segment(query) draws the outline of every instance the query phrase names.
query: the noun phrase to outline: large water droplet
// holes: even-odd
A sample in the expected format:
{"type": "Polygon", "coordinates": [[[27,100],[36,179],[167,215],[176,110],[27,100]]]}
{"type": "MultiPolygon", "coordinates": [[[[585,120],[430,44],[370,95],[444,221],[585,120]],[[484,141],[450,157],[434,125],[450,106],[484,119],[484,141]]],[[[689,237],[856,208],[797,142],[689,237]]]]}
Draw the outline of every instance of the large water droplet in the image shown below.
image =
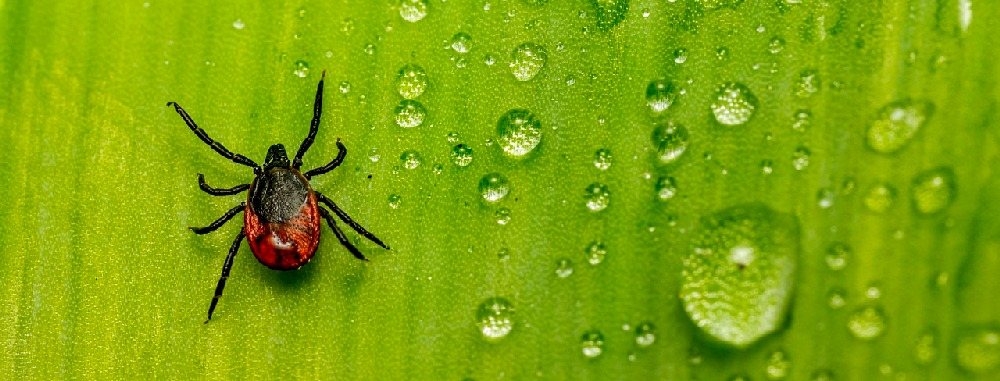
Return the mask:
{"type": "Polygon", "coordinates": [[[950,167],[939,167],[922,172],[915,176],[913,181],[911,190],[912,202],[914,209],[919,213],[925,215],[931,215],[942,211],[950,205],[956,196],[955,174],[950,167]]]}
{"type": "Polygon", "coordinates": [[[473,157],[473,149],[465,144],[458,144],[453,147],[451,154],[451,160],[454,165],[461,167],[465,167],[471,164],[473,157]]]}
{"type": "Polygon", "coordinates": [[[660,79],[649,82],[646,91],[646,98],[647,104],[652,112],[658,114],[665,111],[676,102],[678,94],[677,88],[673,82],[665,79],[660,79]]]}
{"type": "Polygon", "coordinates": [[[743,84],[736,82],[726,82],[719,86],[710,105],[712,111],[716,121],[722,125],[731,126],[735,126],[744,124],[750,120],[759,106],[758,101],[754,94],[743,84]]]}
{"type": "Polygon", "coordinates": [[[398,71],[396,80],[397,90],[400,95],[407,99],[414,99],[421,95],[427,89],[428,83],[427,75],[423,68],[417,65],[411,64],[407,64],[398,71]]]}
{"type": "Polygon", "coordinates": [[[933,112],[933,106],[930,102],[905,99],[899,101],[891,102],[879,110],[876,118],[869,127],[866,136],[869,147],[878,152],[887,154],[895,152],[904,147],[917,133],[933,112]]]}
{"type": "Polygon", "coordinates": [[[500,297],[494,297],[486,300],[478,307],[476,317],[479,328],[484,338],[488,341],[497,341],[507,336],[512,330],[514,326],[513,318],[514,310],[513,306],[507,299],[500,297]]]}
{"type": "Polygon", "coordinates": [[[581,337],[581,350],[584,356],[591,359],[596,358],[603,353],[604,341],[604,335],[598,330],[591,330],[584,333],[581,337]]]}
{"type": "Polygon", "coordinates": [[[534,78],[540,72],[547,62],[547,52],[543,46],[529,42],[518,46],[513,50],[509,66],[514,77],[520,81],[528,81],[534,78]]]}
{"type": "Polygon", "coordinates": [[[629,8],[629,0],[591,0],[596,8],[596,16],[598,29],[606,31],[619,24],[627,15],[629,8]]]}
{"type": "Polygon", "coordinates": [[[509,193],[510,189],[507,178],[498,173],[492,173],[484,176],[479,183],[479,191],[486,202],[496,202],[504,198],[509,193]]]}
{"type": "Polygon", "coordinates": [[[607,185],[600,183],[592,183],[586,187],[584,196],[586,201],[586,205],[589,210],[596,212],[601,211],[607,208],[610,202],[610,193],[607,185]]]}
{"type": "Polygon", "coordinates": [[[799,247],[799,223],[793,216],[777,212],[762,204],[741,204],[721,210],[704,217],[692,250],[683,259],[681,295],[685,310],[694,323],[710,337],[735,347],[745,347],[777,329],[786,315],[791,297],[799,247]]]}
{"type": "Polygon", "coordinates": [[[409,22],[417,22],[426,17],[428,9],[427,0],[400,0],[399,14],[403,19],[409,22]]]}
{"type": "Polygon", "coordinates": [[[848,323],[848,328],[854,337],[863,340],[872,340],[882,335],[886,327],[884,314],[878,307],[868,306],[855,311],[849,318],[848,323]]]}
{"type": "Polygon", "coordinates": [[[994,371],[1000,364],[1000,330],[993,327],[982,327],[968,330],[959,336],[955,350],[955,357],[958,364],[961,368],[969,372],[985,374],[994,371]]]}
{"type": "Polygon", "coordinates": [[[421,125],[426,117],[427,112],[423,105],[417,101],[413,100],[403,99],[394,111],[395,115],[395,121],[398,126],[406,128],[413,128],[421,125]]]}
{"type": "Polygon", "coordinates": [[[865,196],[863,201],[866,207],[871,211],[877,213],[885,213],[893,204],[897,193],[894,187],[887,183],[879,183],[872,186],[872,187],[865,196]]]}
{"type": "Polygon", "coordinates": [[[671,164],[680,158],[686,150],[688,143],[688,131],[684,126],[671,122],[657,125],[652,134],[652,141],[657,153],[660,162],[664,164],[671,164]]]}
{"type": "Polygon", "coordinates": [[[542,136],[541,124],[534,114],[527,110],[521,109],[512,109],[504,114],[499,120],[497,125],[498,141],[501,148],[507,155],[516,158],[520,158],[531,152],[540,143],[542,136]]]}

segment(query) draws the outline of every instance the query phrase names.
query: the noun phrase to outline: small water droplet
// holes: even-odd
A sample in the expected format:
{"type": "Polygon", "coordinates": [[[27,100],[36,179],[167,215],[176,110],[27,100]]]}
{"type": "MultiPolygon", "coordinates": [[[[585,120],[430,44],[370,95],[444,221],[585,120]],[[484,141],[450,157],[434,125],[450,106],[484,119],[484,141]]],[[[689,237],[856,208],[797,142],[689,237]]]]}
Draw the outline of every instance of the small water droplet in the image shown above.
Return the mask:
{"type": "Polygon", "coordinates": [[[877,116],[868,129],[866,134],[868,146],[877,152],[885,154],[889,154],[897,151],[904,147],[917,133],[933,113],[934,107],[930,102],[905,99],[898,101],[892,102],[884,106],[877,112],[877,116]]]}
{"type": "Polygon", "coordinates": [[[932,328],[931,330],[927,330],[920,335],[914,347],[914,356],[917,363],[923,365],[931,364],[937,358],[937,334],[932,328]]]}
{"type": "Polygon", "coordinates": [[[955,350],[955,357],[958,365],[963,369],[973,373],[986,374],[994,371],[1000,364],[1000,331],[994,327],[982,327],[978,328],[968,329],[959,336],[955,350]]]}
{"type": "Polygon", "coordinates": [[[241,19],[237,19],[232,23],[232,27],[237,30],[242,30],[245,28],[245,24],[241,19]]]}
{"type": "Polygon", "coordinates": [[[339,85],[339,90],[341,94],[347,94],[350,92],[351,88],[351,84],[347,81],[341,81],[339,85]]]}
{"type": "Polygon", "coordinates": [[[686,150],[689,141],[688,132],[684,126],[671,122],[663,124],[658,124],[654,130],[652,136],[653,145],[656,148],[657,156],[662,164],[671,164],[678,160],[686,150]]]}
{"type": "Polygon", "coordinates": [[[507,207],[503,207],[496,210],[494,217],[498,225],[505,225],[509,223],[511,219],[511,212],[507,207]]]}
{"type": "Polygon", "coordinates": [[[674,62],[677,64],[682,64],[686,62],[688,58],[688,53],[687,49],[683,48],[678,48],[673,51],[674,62]]]}
{"type": "Polygon", "coordinates": [[[800,72],[795,92],[798,97],[805,98],[809,97],[819,92],[821,87],[821,84],[818,72],[812,69],[808,69],[800,72]]]}
{"type": "Polygon", "coordinates": [[[795,112],[794,116],[794,120],[792,124],[792,130],[799,132],[803,132],[807,131],[811,124],[812,113],[808,110],[804,109],[800,109],[795,112]]]}
{"type": "Polygon", "coordinates": [[[365,54],[369,55],[373,55],[376,51],[374,44],[369,43],[364,46],[363,50],[365,54]]]}
{"type": "Polygon", "coordinates": [[[506,248],[501,248],[498,253],[497,256],[500,261],[505,261],[509,260],[510,256],[510,250],[506,248]]]}
{"type": "Polygon", "coordinates": [[[862,340],[872,340],[882,335],[886,327],[884,314],[878,307],[868,306],[859,309],[852,313],[847,324],[848,328],[853,336],[862,340]]]}
{"type": "Polygon", "coordinates": [[[749,121],[759,106],[756,96],[743,84],[736,82],[727,82],[720,85],[716,91],[710,106],[716,121],[722,125],[731,126],[743,125],[749,121]]]}
{"type": "Polygon", "coordinates": [[[401,201],[401,196],[396,194],[390,194],[388,198],[388,202],[389,206],[393,209],[398,209],[400,205],[401,201]]]}
{"type": "Polygon", "coordinates": [[[418,168],[422,163],[422,158],[418,151],[411,150],[406,150],[401,154],[400,159],[403,164],[404,168],[412,170],[418,168]]]}
{"type": "Polygon", "coordinates": [[[677,190],[676,181],[673,177],[669,176],[663,176],[658,179],[655,186],[656,190],[657,199],[661,201],[667,201],[673,198],[677,194],[677,190]]]}
{"type": "Polygon", "coordinates": [[[647,104],[652,112],[658,114],[667,110],[677,100],[678,90],[675,84],[671,81],[663,79],[659,79],[650,82],[647,87],[646,92],[646,98],[647,104]]]}
{"type": "Polygon", "coordinates": [[[586,205],[588,209],[594,212],[602,211],[607,208],[610,202],[610,193],[607,185],[600,183],[592,183],[585,188],[585,195],[586,205]]]}
{"type": "Polygon", "coordinates": [[[514,326],[513,317],[515,312],[512,304],[507,299],[500,297],[495,297],[487,299],[481,303],[477,310],[476,317],[480,331],[484,338],[488,341],[494,342],[503,339],[512,331],[514,326]]]}
{"type": "Polygon", "coordinates": [[[415,100],[403,99],[395,109],[395,121],[398,126],[405,128],[411,128],[419,126],[423,123],[427,115],[427,111],[422,104],[415,100]]]}
{"type": "Polygon", "coordinates": [[[398,71],[396,81],[398,93],[404,98],[409,99],[414,99],[421,95],[427,89],[428,83],[427,75],[423,68],[417,65],[411,64],[407,64],[398,71]]]}
{"type": "Polygon", "coordinates": [[[598,330],[591,330],[584,333],[581,337],[581,351],[585,357],[593,359],[598,357],[603,353],[604,341],[604,335],[598,330]]]}
{"type": "Polygon", "coordinates": [[[651,322],[645,321],[637,325],[635,329],[635,343],[640,347],[648,347],[655,343],[656,338],[655,331],[655,326],[651,322]]]}
{"type": "Polygon", "coordinates": [[[784,380],[788,375],[792,364],[786,353],[780,349],[771,353],[768,357],[766,364],[766,375],[769,380],[784,380]]]}
{"type": "Polygon", "coordinates": [[[294,67],[293,74],[300,78],[304,78],[308,75],[309,71],[309,65],[306,61],[302,60],[298,60],[294,62],[294,67]]]}
{"type": "Polygon", "coordinates": [[[828,306],[832,309],[836,310],[841,308],[846,305],[846,293],[844,290],[837,288],[832,288],[827,294],[827,300],[828,306]]]}
{"type": "Polygon", "coordinates": [[[465,144],[458,144],[453,147],[451,154],[451,160],[454,165],[461,167],[465,167],[471,164],[473,157],[473,149],[465,144]]]}
{"type": "Polygon", "coordinates": [[[873,185],[866,195],[863,201],[866,207],[871,211],[877,213],[883,213],[889,210],[892,206],[896,197],[896,189],[887,183],[879,183],[874,185],[873,185]]]}
{"type": "Polygon", "coordinates": [[[497,126],[498,140],[503,151],[510,157],[519,158],[523,157],[534,150],[541,140],[542,136],[541,124],[534,114],[527,110],[521,109],[512,109],[504,114],[498,121],[497,126]]]}
{"type": "Polygon", "coordinates": [[[830,270],[837,271],[841,270],[846,267],[847,262],[847,258],[851,251],[851,247],[842,242],[834,242],[828,247],[825,258],[826,265],[830,270]]]}
{"type": "Polygon", "coordinates": [[[509,66],[512,73],[517,80],[522,81],[528,81],[534,78],[544,67],[547,61],[547,52],[543,46],[529,42],[519,45],[513,50],[509,66]]]}
{"type": "Polygon", "coordinates": [[[598,241],[592,241],[585,249],[585,255],[588,263],[592,265],[597,265],[603,262],[607,254],[607,248],[602,242],[598,241]]]}
{"type": "Polygon", "coordinates": [[[793,153],[792,158],[792,164],[794,169],[798,171],[802,171],[808,167],[810,161],[810,157],[811,153],[809,149],[803,146],[799,146],[793,153]]]}
{"type": "Polygon", "coordinates": [[[783,50],[785,45],[785,40],[779,36],[775,36],[770,39],[768,46],[768,51],[772,54],[778,54],[783,50]]]}
{"type": "Polygon", "coordinates": [[[556,267],[555,271],[556,275],[560,278],[566,278],[573,274],[574,271],[572,261],[563,257],[556,262],[556,267]]]}
{"type": "Polygon", "coordinates": [[[834,204],[835,199],[835,195],[833,191],[829,188],[821,188],[817,193],[816,197],[817,199],[817,205],[822,209],[827,209],[831,208],[834,204]]]}
{"type": "Polygon", "coordinates": [[[418,22],[427,16],[428,8],[427,0],[400,0],[399,15],[405,20],[409,22],[418,22]]]}
{"type": "Polygon", "coordinates": [[[596,168],[603,171],[607,170],[611,167],[612,163],[612,158],[611,151],[605,148],[601,148],[596,151],[594,155],[594,159],[593,163],[596,168]]]}
{"type": "Polygon", "coordinates": [[[472,38],[468,33],[462,32],[458,32],[452,36],[450,44],[450,48],[457,53],[462,54],[468,53],[471,47],[470,42],[472,38]]]}
{"type": "Polygon", "coordinates": [[[479,191],[481,194],[483,199],[489,202],[497,202],[505,197],[509,193],[510,189],[507,178],[498,173],[491,173],[484,176],[479,183],[479,191]]]}
{"type": "Polygon", "coordinates": [[[956,195],[955,175],[951,168],[947,167],[940,167],[927,170],[916,175],[912,183],[911,190],[912,203],[915,210],[919,213],[925,215],[932,215],[942,211],[950,206],[956,195]]]}
{"type": "Polygon", "coordinates": [[[818,369],[813,372],[810,376],[810,381],[834,381],[835,379],[833,372],[829,370],[825,369],[818,369]]]}

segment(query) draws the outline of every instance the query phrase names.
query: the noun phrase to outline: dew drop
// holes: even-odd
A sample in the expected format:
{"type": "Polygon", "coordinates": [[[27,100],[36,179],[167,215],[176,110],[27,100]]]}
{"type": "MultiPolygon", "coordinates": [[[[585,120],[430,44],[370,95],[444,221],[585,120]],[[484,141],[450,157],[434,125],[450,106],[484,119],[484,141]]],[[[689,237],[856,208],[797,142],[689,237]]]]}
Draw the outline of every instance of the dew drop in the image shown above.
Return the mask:
{"type": "Polygon", "coordinates": [[[655,327],[652,323],[645,321],[637,325],[635,329],[635,343],[640,347],[648,347],[654,344],[656,339],[655,331],[655,327]]]}
{"type": "Polygon", "coordinates": [[[806,98],[818,93],[821,87],[821,84],[817,70],[808,69],[801,72],[796,85],[795,94],[801,98],[806,98]]]}
{"type": "Polygon", "coordinates": [[[662,164],[669,164],[673,163],[679,159],[687,149],[689,140],[687,130],[684,126],[671,122],[664,124],[659,124],[654,130],[652,136],[652,141],[656,150],[657,156],[662,164]]]}
{"type": "Polygon", "coordinates": [[[595,266],[603,262],[607,254],[607,248],[602,242],[598,241],[592,241],[585,249],[585,255],[588,263],[595,266]]]}
{"type": "Polygon", "coordinates": [[[388,202],[389,206],[393,209],[398,209],[400,205],[401,201],[401,196],[396,194],[390,194],[388,198],[388,202]]]}
{"type": "Polygon", "coordinates": [[[298,60],[294,62],[294,67],[293,74],[300,78],[304,78],[308,75],[309,71],[309,65],[306,61],[302,60],[298,60]]]}
{"type": "Polygon", "coordinates": [[[522,81],[528,81],[534,78],[540,72],[547,62],[547,52],[543,46],[529,42],[519,45],[513,50],[509,66],[512,73],[517,80],[522,81]]]}
{"type": "Polygon", "coordinates": [[[808,130],[811,124],[812,113],[808,110],[804,109],[800,109],[795,112],[794,116],[794,120],[792,124],[792,130],[799,132],[804,132],[808,130]]]}
{"type": "Polygon", "coordinates": [[[658,179],[655,186],[656,190],[657,199],[663,202],[667,201],[671,199],[677,194],[677,190],[676,181],[673,177],[669,176],[663,176],[658,179]]]}
{"type": "Polygon", "coordinates": [[[457,53],[462,54],[468,53],[471,47],[470,42],[472,38],[468,33],[463,32],[459,32],[452,36],[450,44],[450,48],[457,53]]]}
{"type": "Polygon", "coordinates": [[[810,381],[834,381],[835,379],[833,372],[829,370],[825,369],[819,369],[812,372],[810,376],[810,381]]]}
{"type": "Polygon", "coordinates": [[[758,107],[758,101],[754,94],[743,84],[736,82],[726,82],[719,86],[710,105],[712,111],[716,121],[722,125],[731,126],[743,125],[749,121],[758,107]]]}
{"type": "Polygon", "coordinates": [[[959,336],[955,350],[955,356],[958,366],[969,372],[985,374],[994,371],[1000,364],[1000,330],[993,327],[985,327],[968,330],[959,336]]]}
{"type": "Polygon", "coordinates": [[[512,330],[514,326],[513,320],[514,310],[513,306],[507,299],[500,297],[495,297],[487,299],[481,303],[476,312],[476,317],[480,331],[485,339],[492,342],[498,341],[506,337],[512,330]]]}
{"type": "Polygon", "coordinates": [[[494,217],[497,224],[501,225],[505,225],[509,223],[511,219],[511,211],[507,208],[503,207],[496,210],[494,217]]]}
{"type": "Polygon", "coordinates": [[[787,355],[784,351],[780,350],[771,353],[768,357],[766,364],[766,375],[769,380],[782,380],[787,377],[792,364],[787,355]]]}
{"type": "Polygon", "coordinates": [[[870,211],[877,213],[883,213],[889,210],[892,206],[896,197],[897,192],[893,186],[887,183],[879,183],[872,186],[865,196],[863,202],[870,211]]]}
{"type": "Polygon", "coordinates": [[[556,262],[556,267],[555,271],[556,275],[560,278],[566,278],[573,274],[574,271],[572,261],[563,257],[556,262]]]}
{"type": "Polygon", "coordinates": [[[409,22],[418,22],[427,16],[428,7],[427,0],[401,0],[400,2],[399,15],[405,20],[409,22]]]}
{"type": "Polygon", "coordinates": [[[847,258],[851,251],[851,247],[842,242],[833,242],[828,248],[825,257],[825,263],[830,270],[837,271],[841,270],[846,267],[847,262],[847,258]]]}
{"type": "Polygon", "coordinates": [[[401,154],[400,159],[403,164],[404,168],[411,170],[418,168],[422,163],[422,158],[418,151],[411,150],[406,150],[401,154]]]}
{"type": "Polygon", "coordinates": [[[534,114],[527,110],[523,109],[512,109],[504,114],[499,120],[497,124],[498,141],[501,148],[509,157],[519,158],[523,157],[534,150],[541,140],[542,135],[541,124],[534,114]]]}
{"type": "Polygon", "coordinates": [[[854,337],[863,340],[872,340],[882,335],[885,329],[886,325],[884,314],[878,307],[867,306],[859,309],[850,315],[848,322],[848,328],[854,337]]]}
{"type": "Polygon", "coordinates": [[[593,359],[598,357],[603,353],[604,341],[604,335],[598,330],[591,330],[584,333],[581,337],[581,349],[582,353],[585,357],[593,359]]]}
{"type": "Polygon", "coordinates": [[[609,30],[623,21],[628,13],[629,7],[629,0],[592,0],[596,8],[595,17],[596,15],[596,24],[598,29],[605,31],[609,30]]]}
{"type": "Polygon", "coordinates": [[[798,146],[792,155],[792,165],[795,170],[800,171],[805,170],[808,166],[810,161],[810,157],[811,153],[809,149],[803,146],[798,146]]]}
{"type": "Polygon", "coordinates": [[[612,158],[611,151],[605,148],[602,148],[595,151],[593,163],[596,168],[603,171],[607,170],[611,167],[612,163],[612,158]]]}
{"type": "Polygon", "coordinates": [[[830,290],[827,294],[827,303],[830,308],[836,310],[841,308],[846,305],[846,292],[839,288],[835,288],[830,290]]]}
{"type": "Polygon", "coordinates": [[[407,64],[398,71],[396,79],[396,83],[398,92],[403,98],[410,99],[414,99],[421,95],[427,89],[428,83],[427,75],[423,68],[417,65],[411,64],[407,64]]]}
{"type": "Polygon", "coordinates": [[[932,330],[927,330],[920,335],[914,347],[914,355],[915,359],[918,364],[926,365],[932,363],[937,357],[937,341],[938,343],[937,334],[932,330]]]}
{"type": "Polygon", "coordinates": [[[670,108],[677,100],[678,92],[677,88],[673,82],[664,79],[660,79],[649,82],[646,91],[646,98],[647,104],[652,112],[658,114],[663,112],[670,108]]]}
{"type": "Polygon", "coordinates": [[[869,127],[866,134],[868,146],[877,152],[885,154],[889,154],[897,151],[904,147],[918,132],[932,114],[934,109],[933,105],[929,102],[904,99],[887,104],[878,111],[876,118],[869,127]]]}
{"type": "Polygon", "coordinates": [[[598,212],[607,208],[610,202],[610,193],[607,185],[600,183],[592,183],[585,188],[585,195],[586,205],[588,209],[594,212],[598,212]]]}
{"type": "Polygon", "coordinates": [[[341,81],[339,85],[339,90],[341,94],[347,94],[350,92],[351,88],[351,84],[347,81],[341,81]]]}
{"type": "Polygon", "coordinates": [[[398,126],[405,128],[413,128],[421,125],[426,117],[426,110],[422,104],[415,100],[403,99],[395,109],[395,121],[398,126]]]}
{"type": "Polygon", "coordinates": [[[237,30],[242,30],[245,28],[245,24],[241,19],[237,19],[232,23],[232,27],[237,30]]]}
{"type": "Polygon", "coordinates": [[[773,173],[773,162],[770,160],[766,160],[766,159],[761,161],[760,165],[761,171],[761,173],[765,175],[769,175],[773,173]]]}
{"type": "Polygon", "coordinates": [[[504,198],[509,193],[510,189],[507,178],[498,173],[491,173],[484,176],[479,183],[479,191],[482,196],[482,198],[488,202],[497,202],[504,198]]]}
{"type": "Polygon", "coordinates": [[[821,188],[817,193],[816,197],[817,201],[817,205],[822,209],[827,209],[831,208],[834,204],[835,199],[835,195],[833,191],[829,188],[821,188]]]}
{"type": "Polygon", "coordinates": [[[473,149],[465,144],[458,144],[453,147],[451,154],[451,160],[454,165],[461,167],[465,167],[471,164],[473,160],[473,149]]]}
{"type": "Polygon", "coordinates": [[[933,169],[927,170],[916,175],[911,186],[912,202],[914,209],[919,213],[925,215],[932,215],[942,211],[948,207],[954,199],[956,194],[955,178],[954,173],[950,167],[939,167],[933,169]]]}
{"type": "Polygon", "coordinates": [[[788,310],[794,284],[797,258],[799,254],[799,222],[791,215],[777,212],[761,203],[739,205],[717,211],[703,218],[692,248],[683,260],[682,283],[680,294],[686,312],[693,322],[710,337],[735,347],[745,347],[779,328],[788,310]]]}

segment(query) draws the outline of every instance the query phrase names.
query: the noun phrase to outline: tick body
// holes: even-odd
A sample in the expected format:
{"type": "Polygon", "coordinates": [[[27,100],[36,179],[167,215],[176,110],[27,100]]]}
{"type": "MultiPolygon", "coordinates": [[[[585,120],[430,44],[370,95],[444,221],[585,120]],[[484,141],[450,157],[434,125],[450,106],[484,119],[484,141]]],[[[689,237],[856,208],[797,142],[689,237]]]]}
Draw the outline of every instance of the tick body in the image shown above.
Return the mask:
{"type": "Polygon", "coordinates": [[[315,139],[321,115],[324,78],[317,86],[313,118],[308,135],[301,144],[293,160],[289,160],[283,145],[278,144],[270,146],[263,166],[242,155],[230,151],[221,144],[211,139],[192,119],[181,106],[173,102],[168,102],[197,136],[223,157],[252,168],[255,176],[252,182],[228,188],[215,188],[206,184],[203,175],[199,174],[199,187],[207,193],[216,196],[234,195],[248,191],[247,200],[233,208],[208,226],[201,228],[190,228],[197,234],[206,234],[218,229],[240,212],[244,212],[244,226],[237,235],[225,260],[215,293],[209,307],[206,323],[210,320],[223,291],[240,244],[245,237],[252,252],[259,262],[274,270],[295,270],[308,263],[314,255],[319,244],[321,219],[325,220],[341,244],[358,259],[367,261],[366,257],[354,246],[336,223],[334,215],[362,236],[384,248],[389,249],[381,240],[357,223],[331,200],[321,193],[313,190],[309,182],[311,178],[331,171],[342,163],[347,153],[346,147],[337,139],[338,155],[326,165],[301,173],[302,158],[315,139]]]}

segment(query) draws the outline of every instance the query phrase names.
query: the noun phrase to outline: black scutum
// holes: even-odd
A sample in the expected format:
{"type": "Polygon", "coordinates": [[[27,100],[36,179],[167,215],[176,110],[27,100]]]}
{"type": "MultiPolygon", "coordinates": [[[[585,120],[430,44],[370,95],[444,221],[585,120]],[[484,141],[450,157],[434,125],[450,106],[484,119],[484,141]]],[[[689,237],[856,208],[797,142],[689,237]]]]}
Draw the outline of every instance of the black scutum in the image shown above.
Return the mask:
{"type": "Polygon", "coordinates": [[[268,170],[256,179],[250,198],[254,210],[263,221],[277,223],[286,222],[299,213],[307,198],[309,189],[304,179],[297,175],[296,171],[286,168],[273,168],[268,170]]]}

